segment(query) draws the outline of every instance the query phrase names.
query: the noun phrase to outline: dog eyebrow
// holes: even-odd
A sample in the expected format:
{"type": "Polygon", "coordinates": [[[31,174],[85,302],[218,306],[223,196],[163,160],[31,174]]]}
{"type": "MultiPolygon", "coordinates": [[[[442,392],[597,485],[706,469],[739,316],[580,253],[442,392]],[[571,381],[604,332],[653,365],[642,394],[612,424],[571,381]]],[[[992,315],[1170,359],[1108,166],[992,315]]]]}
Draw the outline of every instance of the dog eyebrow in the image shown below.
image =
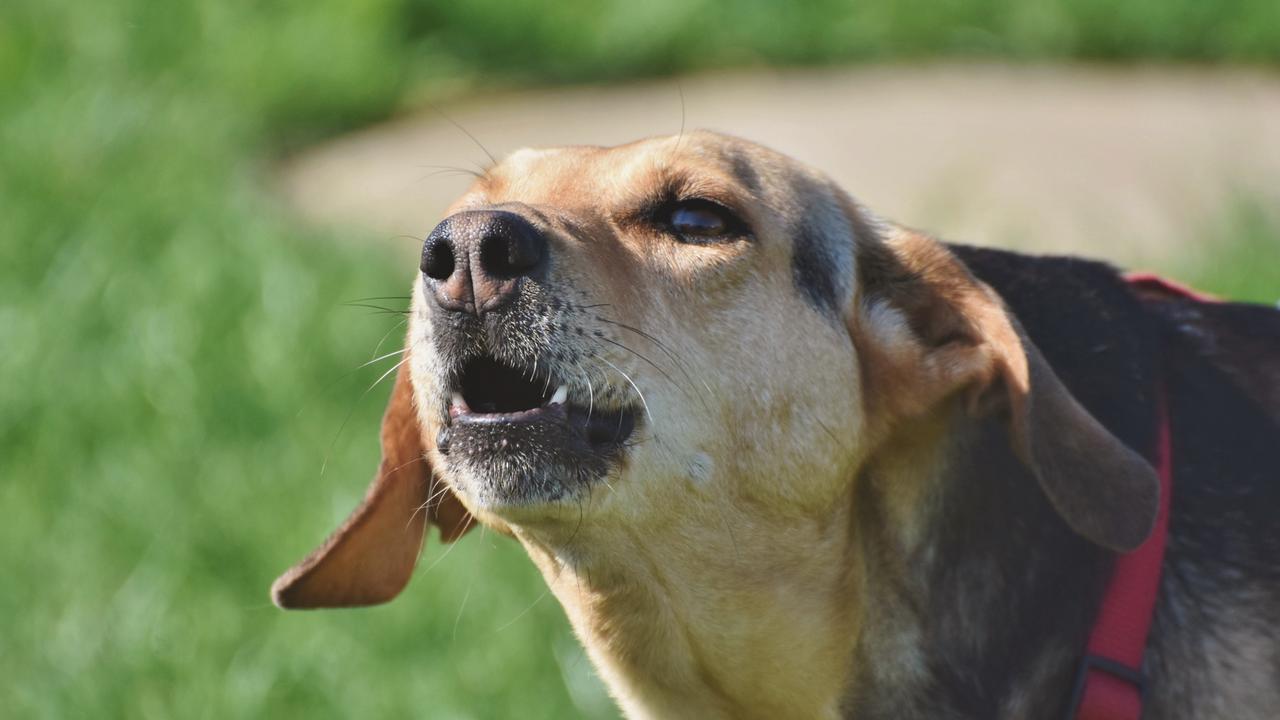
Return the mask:
{"type": "Polygon", "coordinates": [[[666,204],[681,200],[696,199],[705,199],[721,205],[745,220],[749,217],[737,195],[728,184],[728,178],[707,177],[669,166],[657,169],[660,179],[634,201],[632,209],[619,214],[615,221],[624,224],[645,221],[666,204]]]}

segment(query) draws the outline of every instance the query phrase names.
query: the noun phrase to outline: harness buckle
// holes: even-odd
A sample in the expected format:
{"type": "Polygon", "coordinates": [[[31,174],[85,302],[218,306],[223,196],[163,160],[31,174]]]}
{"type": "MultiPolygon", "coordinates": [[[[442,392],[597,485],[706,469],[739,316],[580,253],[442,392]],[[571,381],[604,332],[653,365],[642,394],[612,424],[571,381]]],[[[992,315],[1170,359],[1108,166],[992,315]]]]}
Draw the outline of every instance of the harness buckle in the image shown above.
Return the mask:
{"type": "Polygon", "coordinates": [[[1127,665],[1106,657],[1086,653],[1080,661],[1076,674],[1070,703],[1064,720],[1076,720],[1084,696],[1090,670],[1098,670],[1129,683],[1137,689],[1141,701],[1145,701],[1147,678],[1141,670],[1136,670],[1127,665]]]}

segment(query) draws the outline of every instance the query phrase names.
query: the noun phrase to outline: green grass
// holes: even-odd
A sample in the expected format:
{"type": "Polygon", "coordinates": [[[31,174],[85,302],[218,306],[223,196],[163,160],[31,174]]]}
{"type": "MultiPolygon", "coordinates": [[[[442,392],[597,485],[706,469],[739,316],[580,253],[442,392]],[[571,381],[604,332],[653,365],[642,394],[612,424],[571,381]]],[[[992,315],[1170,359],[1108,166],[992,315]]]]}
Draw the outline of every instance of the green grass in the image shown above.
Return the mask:
{"type": "Polygon", "coordinates": [[[1037,60],[1143,61],[1160,60],[1273,62],[1280,58],[1280,4],[1264,0],[1126,0],[903,0],[771,2],[767,0],[655,0],[643,3],[604,3],[587,0],[476,0],[458,3],[412,2],[405,5],[415,49],[433,61],[481,75],[533,81],[614,78],[718,66],[760,64],[953,57],[1037,60]]]}
{"type": "Polygon", "coordinates": [[[285,717],[572,717],[601,707],[599,686],[574,700],[565,684],[583,685],[588,672],[555,602],[542,599],[541,581],[512,545],[475,534],[438,562],[441,547],[430,547],[422,573],[400,602],[377,610],[287,615],[270,607],[266,592],[272,577],[307,551],[356,502],[377,461],[376,430],[386,387],[360,397],[386,363],[350,375],[395,323],[341,303],[359,297],[403,294],[412,272],[393,268],[390,240],[351,243],[299,225],[263,189],[266,164],[282,147],[389,112],[405,75],[394,3],[96,3],[6,2],[0,22],[0,393],[0,669],[0,715],[7,717],[180,718],[285,717]]]}
{"type": "MultiPolygon", "coordinates": [[[[613,711],[533,569],[512,543],[475,532],[448,552],[431,542],[415,582],[397,603],[371,610],[287,615],[270,608],[265,592],[273,576],[311,547],[357,500],[377,458],[375,430],[386,388],[362,395],[384,366],[359,369],[395,322],[342,304],[349,299],[401,294],[411,278],[393,263],[389,239],[341,240],[287,216],[264,188],[271,160],[292,147],[391,113],[407,98],[475,85],[615,78],[713,66],[947,55],[1053,58],[1277,61],[1280,57],[1280,6],[1268,0],[1224,3],[1084,0],[899,3],[748,3],[731,12],[725,3],[433,2],[400,0],[152,1],[10,0],[0,6],[0,504],[0,715],[37,718],[432,717],[610,717],[613,711]]],[[[1210,289],[1266,298],[1275,293],[1277,265],[1220,260],[1179,276],[1210,289]]],[[[1245,259],[1263,257],[1278,233],[1247,213],[1221,231],[1244,237],[1245,259]]]]}
{"type": "Polygon", "coordinates": [[[1276,215],[1263,206],[1246,198],[1240,200],[1222,217],[1206,223],[1201,233],[1206,237],[1205,249],[1189,257],[1167,258],[1161,264],[1173,276],[1224,299],[1275,305],[1280,304],[1280,228],[1275,221],[1276,215]]]}

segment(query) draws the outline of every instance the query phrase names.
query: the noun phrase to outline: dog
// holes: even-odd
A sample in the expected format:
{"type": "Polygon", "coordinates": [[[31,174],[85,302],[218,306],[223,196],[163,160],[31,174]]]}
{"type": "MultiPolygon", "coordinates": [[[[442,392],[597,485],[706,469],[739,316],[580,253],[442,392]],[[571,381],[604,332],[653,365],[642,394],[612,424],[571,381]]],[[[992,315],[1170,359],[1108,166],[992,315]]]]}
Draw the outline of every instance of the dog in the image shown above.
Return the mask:
{"type": "Polygon", "coordinates": [[[747,140],[701,131],[618,146],[520,150],[482,175],[424,241],[403,355],[381,430],[383,461],[363,503],[322,546],[276,581],[272,597],[281,608],[358,606],[389,601],[406,585],[430,523],[451,541],[477,522],[519,540],[541,572],[623,712],[634,718],[1058,718],[1068,711],[1084,648],[1117,557],[1142,545],[1157,523],[1163,493],[1150,460],[1163,421],[1169,432],[1174,469],[1167,547],[1144,661],[1146,719],[1280,717],[1280,311],[1260,306],[1204,302],[1156,287],[1134,287],[1107,264],[944,244],[873,215],[817,171],[747,140]]]}

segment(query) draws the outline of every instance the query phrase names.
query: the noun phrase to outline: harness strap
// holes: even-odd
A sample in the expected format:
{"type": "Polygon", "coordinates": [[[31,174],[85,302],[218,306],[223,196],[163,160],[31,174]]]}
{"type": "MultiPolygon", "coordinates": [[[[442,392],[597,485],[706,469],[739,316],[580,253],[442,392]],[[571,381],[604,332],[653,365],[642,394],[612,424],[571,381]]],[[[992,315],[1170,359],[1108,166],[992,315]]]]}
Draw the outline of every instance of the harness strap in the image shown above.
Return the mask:
{"type": "Polygon", "coordinates": [[[1151,536],[1136,550],[1118,557],[1078,672],[1069,720],[1137,720],[1141,717],[1144,691],[1143,658],[1158,592],[1163,557],[1166,545],[1172,480],[1171,434],[1166,400],[1162,386],[1156,402],[1159,421],[1156,449],[1156,467],[1160,482],[1160,496],[1157,520],[1151,536]]]}
{"type": "MultiPolygon", "coordinates": [[[[1157,597],[1167,539],[1173,475],[1170,418],[1166,388],[1162,381],[1157,388],[1156,404],[1157,432],[1154,463],[1160,481],[1160,494],[1156,524],[1149,538],[1135,550],[1118,557],[1077,674],[1067,720],[1141,720],[1145,686],[1143,658],[1157,597]]],[[[1128,281],[1139,290],[1154,291],[1205,301],[1213,299],[1158,277],[1146,274],[1129,276],[1128,281]]]]}

